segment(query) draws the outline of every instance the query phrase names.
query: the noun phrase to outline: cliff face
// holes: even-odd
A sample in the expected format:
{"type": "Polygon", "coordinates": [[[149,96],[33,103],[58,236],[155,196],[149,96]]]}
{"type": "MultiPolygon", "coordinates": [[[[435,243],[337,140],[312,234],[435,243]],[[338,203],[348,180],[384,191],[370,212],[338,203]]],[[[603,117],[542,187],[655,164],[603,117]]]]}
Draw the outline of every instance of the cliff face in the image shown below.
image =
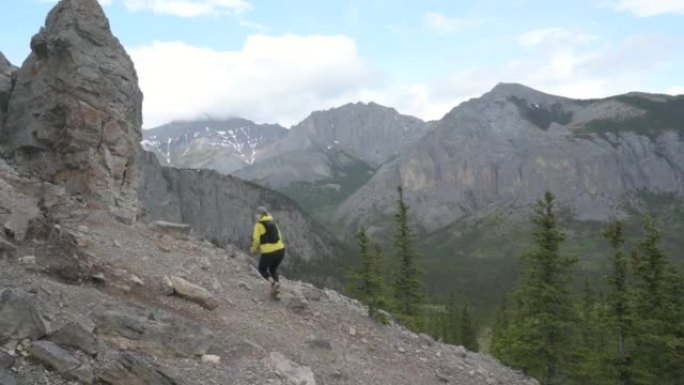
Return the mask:
{"type": "Polygon", "coordinates": [[[640,191],[684,195],[684,121],[678,118],[684,106],[684,98],[657,95],[633,94],[601,100],[579,101],[544,94],[519,85],[502,84],[480,98],[463,103],[435,124],[434,130],[397,159],[382,166],[371,180],[340,206],[338,216],[350,223],[362,221],[374,212],[389,212],[394,206],[394,197],[387,194],[389,186],[404,185],[407,198],[420,224],[429,232],[471,215],[481,215],[493,210],[516,210],[528,207],[548,189],[556,194],[561,205],[572,210],[577,219],[604,220],[613,215],[620,215],[619,207],[640,191]]]}
{"type": "Polygon", "coordinates": [[[31,54],[18,71],[16,81],[7,105],[7,115],[0,139],[4,154],[13,158],[16,164],[45,180],[64,185],[69,193],[78,194],[94,205],[118,211],[129,219],[134,218],[137,207],[136,192],[138,177],[135,161],[140,148],[141,132],[141,109],[142,97],[133,63],[117,39],[112,36],[107,19],[97,1],[63,0],[47,16],[45,25],[31,40],[31,54]]]}
{"type": "MultiPolygon", "coordinates": [[[[344,257],[346,251],[334,237],[307,217],[292,201],[279,194],[231,176],[222,175],[215,171],[205,170],[176,169],[161,166],[153,153],[145,152],[141,155],[142,179],[138,194],[143,210],[143,218],[150,220],[164,220],[190,224],[196,235],[209,240],[218,245],[234,244],[245,250],[250,246],[256,206],[265,205],[271,210],[282,231],[289,257],[286,263],[291,264],[299,262],[332,265],[344,257]]],[[[318,276],[318,283],[326,279],[318,276]]]]}

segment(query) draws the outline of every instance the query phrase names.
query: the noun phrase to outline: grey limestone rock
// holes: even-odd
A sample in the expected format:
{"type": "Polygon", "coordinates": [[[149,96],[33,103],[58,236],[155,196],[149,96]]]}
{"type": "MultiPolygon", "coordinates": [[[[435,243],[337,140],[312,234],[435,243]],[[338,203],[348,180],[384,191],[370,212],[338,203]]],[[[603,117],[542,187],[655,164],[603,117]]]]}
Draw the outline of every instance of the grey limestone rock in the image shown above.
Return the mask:
{"type": "Polygon", "coordinates": [[[287,358],[282,354],[277,352],[271,352],[267,361],[267,365],[273,369],[280,376],[285,380],[285,384],[292,385],[315,385],[316,383],[314,375],[310,367],[297,364],[287,358]]]}
{"type": "Polygon", "coordinates": [[[207,309],[212,310],[216,309],[219,305],[216,299],[209,291],[202,287],[192,283],[182,278],[175,276],[170,276],[169,279],[174,291],[180,296],[194,302],[207,309]]]}
{"type": "Polygon", "coordinates": [[[94,380],[93,372],[88,365],[81,364],[80,361],[58,345],[50,341],[44,340],[33,342],[29,349],[30,355],[67,377],[75,379],[85,384],[92,384],[94,380]]]}
{"type": "Polygon", "coordinates": [[[213,344],[213,333],[209,330],[195,322],[153,307],[131,304],[127,305],[106,305],[94,312],[94,319],[96,326],[96,334],[103,340],[124,349],[136,350],[150,354],[174,357],[192,357],[206,354],[213,344]]]}
{"type": "Polygon", "coordinates": [[[10,339],[21,340],[19,339],[29,338],[33,340],[38,339],[44,336],[46,332],[45,326],[40,314],[36,308],[32,297],[24,291],[16,289],[5,289],[0,292],[0,344],[10,339]]]}
{"type": "Polygon", "coordinates": [[[14,89],[9,101],[4,129],[0,138],[6,155],[12,156],[19,165],[45,180],[64,185],[69,193],[82,195],[91,204],[134,217],[137,209],[136,191],[138,180],[137,155],[140,149],[142,117],[141,113],[142,97],[133,63],[119,42],[111,33],[108,21],[97,0],[62,0],[49,13],[43,28],[31,40],[32,52],[19,71],[14,89]]]}
{"type": "Polygon", "coordinates": [[[88,331],[78,323],[73,322],[67,324],[56,331],[50,334],[47,338],[61,346],[80,350],[88,354],[93,355],[98,354],[98,343],[94,334],[88,331]]]}
{"type": "MultiPolygon", "coordinates": [[[[388,188],[403,186],[406,199],[419,225],[430,233],[471,215],[486,215],[490,210],[525,211],[548,190],[554,193],[561,206],[571,210],[578,220],[605,220],[612,216],[619,216],[621,203],[631,195],[643,190],[684,196],[684,141],[678,131],[682,129],[675,122],[652,135],[628,129],[629,119],[636,119],[650,112],[638,106],[650,103],[662,103],[655,111],[678,108],[681,99],[664,96],[626,96],[590,101],[581,101],[545,94],[520,85],[502,84],[480,98],[462,103],[434,125],[434,129],[400,156],[379,168],[372,179],[345,201],[337,210],[337,217],[349,224],[359,223],[369,216],[390,215],[395,205],[396,193],[389,194],[388,188]],[[599,135],[590,130],[609,122],[624,122],[618,132],[599,135]]],[[[661,124],[656,114],[650,125],[661,124]]]]}
{"type": "Polygon", "coordinates": [[[154,365],[135,355],[127,352],[117,353],[115,358],[110,358],[110,362],[98,373],[98,378],[105,383],[112,385],[181,385],[154,365]]]}

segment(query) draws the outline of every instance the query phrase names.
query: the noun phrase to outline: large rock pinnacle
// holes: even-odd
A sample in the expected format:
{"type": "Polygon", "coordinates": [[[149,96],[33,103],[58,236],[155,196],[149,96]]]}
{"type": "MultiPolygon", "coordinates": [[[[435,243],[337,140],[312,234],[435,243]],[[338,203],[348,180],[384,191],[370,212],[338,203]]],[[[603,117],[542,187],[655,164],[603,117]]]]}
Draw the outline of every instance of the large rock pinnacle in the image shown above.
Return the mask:
{"type": "Polygon", "coordinates": [[[30,40],[32,52],[19,71],[9,102],[5,125],[0,137],[5,155],[13,157],[18,166],[29,170],[45,180],[64,185],[70,193],[80,195],[92,206],[106,208],[132,218],[137,210],[138,167],[136,163],[140,147],[142,118],[141,113],[142,97],[133,63],[117,39],[112,35],[107,18],[96,0],[61,0],[48,15],[45,26],[30,40]]]}

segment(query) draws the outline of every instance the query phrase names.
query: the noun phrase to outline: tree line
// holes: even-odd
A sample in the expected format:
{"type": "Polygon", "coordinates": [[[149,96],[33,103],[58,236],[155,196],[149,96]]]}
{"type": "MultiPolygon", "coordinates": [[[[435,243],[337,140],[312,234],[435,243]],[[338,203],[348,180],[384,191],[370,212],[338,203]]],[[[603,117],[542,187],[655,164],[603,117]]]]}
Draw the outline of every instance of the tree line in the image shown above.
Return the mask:
{"type": "Polygon", "coordinates": [[[428,304],[425,288],[424,275],[417,266],[419,255],[415,250],[414,232],[409,223],[409,208],[405,201],[402,188],[398,186],[397,210],[395,217],[395,228],[393,254],[389,264],[380,245],[371,242],[365,230],[361,228],[356,235],[360,252],[360,263],[349,273],[347,292],[367,306],[370,317],[382,323],[388,323],[390,316],[414,332],[424,332],[436,339],[447,343],[460,344],[472,351],[478,351],[476,330],[471,318],[471,309],[467,303],[457,304],[452,293],[447,304],[428,304]]]}
{"type": "MultiPolygon", "coordinates": [[[[522,267],[513,293],[503,298],[492,324],[489,351],[507,365],[521,370],[540,381],[541,385],[684,385],[684,273],[666,254],[661,244],[661,234],[652,217],[644,216],[642,238],[633,244],[626,243],[623,223],[617,220],[609,223],[603,233],[612,267],[604,280],[595,287],[586,282],[582,290],[573,291],[577,258],[561,253],[566,237],[559,224],[554,194],[548,192],[536,203],[532,217],[534,247],[521,258],[522,267]]],[[[391,316],[413,331],[426,333],[443,342],[463,345],[470,350],[478,350],[477,327],[472,318],[472,310],[467,302],[457,303],[454,294],[443,304],[429,304],[425,293],[424,276],[416,266],[419,256],[414,250],[413,233],[408,220],[408,207],[399,186],[392,262],[387,264],[381,247],[371,242],[362,228],[358,233],[361,261],[349,277],[348,292],[368,306],[369,316],[385,324],[391,316]]]]}

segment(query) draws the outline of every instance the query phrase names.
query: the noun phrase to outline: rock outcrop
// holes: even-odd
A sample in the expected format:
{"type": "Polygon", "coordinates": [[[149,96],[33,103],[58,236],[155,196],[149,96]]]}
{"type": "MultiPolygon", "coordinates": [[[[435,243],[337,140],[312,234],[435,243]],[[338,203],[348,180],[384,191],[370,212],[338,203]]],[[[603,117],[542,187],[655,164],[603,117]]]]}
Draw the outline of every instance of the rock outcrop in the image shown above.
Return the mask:
{"type": "MultiPolygon", "coordinates": [[[[111,33],[108,21],[97,0],[62,0],[48,15],[45,25],[31,40],[31,54],[18,72],[16,82],[9,99],[5,123],[0,139],[4,154],[13,158],[17,165],[44,180],[64,185],[69,193],[80,195],[93,206],[116,211],[129,220],[135,218],[137,203],[138,168],[136,162],[140,148],[142,117],[141,113],[142,97],[133,63],[119,42],[111,33]]],[[[4,75],[0,75],[0,83],[5,83],[4,75]]]]}
{"type": "Polygon", "coordinates": [[[3,127],[7,112],[7,108],[9,100],[16,78],[17,68],[12,65],[0,51],[0,132],[2,132],[3,127]]]}

